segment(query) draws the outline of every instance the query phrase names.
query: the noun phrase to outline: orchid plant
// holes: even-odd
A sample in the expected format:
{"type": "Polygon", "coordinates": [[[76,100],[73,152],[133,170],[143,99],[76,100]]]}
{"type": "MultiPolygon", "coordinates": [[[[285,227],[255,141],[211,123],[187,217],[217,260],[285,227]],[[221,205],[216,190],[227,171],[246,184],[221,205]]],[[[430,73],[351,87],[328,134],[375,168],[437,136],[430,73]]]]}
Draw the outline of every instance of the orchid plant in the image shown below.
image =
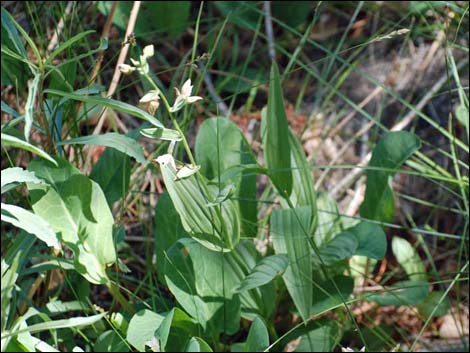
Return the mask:
{"type": "Polygon", "coordinates": [[[153,115],[155,114],[160,105],[160,99],[162,100],[176,130],[160,128],[143,129],[141,132],[144,136],[155,139],[169,140],[170,142],[167,154],[158,157],[154,160],[161,166],[169,166],[173,168],[176,173],[175,180],[186,178],[196,173],[201,168],[196,164],[183,134],[173,114],[181,109],[188,104],[192,104],[204,98],[192,94],[193,87],[190,77],[185,81],[180,90],[175,86],[176,94],[175,100],[171,108],[167,99],[157,85],[149,75],[149,70],[148,59],[154,56],[154,45],[149,45],[143,48],[143,52],[138,61],[131,58],[130,60],[133,65],[121,64],[119,68],[123,74],[130,74],[136,71],[146,79],[155,88],[149,91],[138,101],[141,103],[148,103],[148,112],[153,115]],[[191,162],[191,163],[181,167],[176,165],[173,154],[175,143],[182,140],[191,162]]]}

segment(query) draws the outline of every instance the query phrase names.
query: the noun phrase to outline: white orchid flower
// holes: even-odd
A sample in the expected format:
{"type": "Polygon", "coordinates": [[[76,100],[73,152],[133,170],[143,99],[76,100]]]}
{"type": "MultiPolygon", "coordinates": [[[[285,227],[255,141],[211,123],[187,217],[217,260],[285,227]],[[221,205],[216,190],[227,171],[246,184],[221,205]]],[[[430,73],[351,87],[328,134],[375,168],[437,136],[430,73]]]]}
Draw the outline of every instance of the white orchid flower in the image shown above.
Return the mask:
{"type": "Polygon", "coordinates": [[[191,79],[188,79],[183,85],[180,92],[179,88],[175,88],[176,92],[177,92],[177,96],[173,105],[170,109],[171,112],[175,112],[179,110],[186,104],[190,104],[202,99],[204,99],[202,97],[198,96],[191,96],[192,91],[193,87],[191,84],[191,79]]]}
{"type": "Polygon", "coordinates": [[[159,99],[160,101],[159,91],[157,90],[151,90],[143,96],[139,101],[141,103],[149,103],[147,109],[150,114],[154,115],[160,104],[159,99]]]}
{"type": "Polygon", "coordinates": [[[174,179],[176,181],[186,178],[187,178],[196,173],[200,168],[199,164],[195,166],[191,164],[192,165],[185,165],[180,169],[178,171],[174,179]]]}
{"type": "Polygon", "coordinates": [[[170,154],[165,154],[156,158],[155,161],[162,167],[169,165],[176,171],[176,166],[175,161],[172,155],[170,154]]]}
{"type": "Polygon", "coordinates": [[[152,45],[148,45],[144,47],[143,52],[143,58],[146,60],[151,57],[154,56],[154,46],[152,45]]]}
{"type": "Polygon", "coordinates": [[[129,74],[135,71],[136,69],[137,68],[127,64],[121,64],[118,66],[121,73],[125,74],[129,74]]]}
{"type": "Polygon", "coordinates": [[[157,100],[157,102],[160,98],[159,93],[159,91],[155,90],[151,90],[143,96],[139,101],[139,102],[144,103],[149,103],[149,102],[157,100]]]}

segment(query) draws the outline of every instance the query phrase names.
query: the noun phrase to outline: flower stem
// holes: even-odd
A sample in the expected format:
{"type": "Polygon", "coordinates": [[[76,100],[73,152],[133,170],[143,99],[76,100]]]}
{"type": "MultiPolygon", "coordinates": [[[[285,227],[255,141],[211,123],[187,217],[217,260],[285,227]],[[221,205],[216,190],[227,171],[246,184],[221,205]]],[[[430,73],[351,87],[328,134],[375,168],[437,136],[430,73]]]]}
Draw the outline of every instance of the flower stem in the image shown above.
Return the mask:
{"type": "Polygon", "coordinates": [[[159,96],[160,96],[167,110],[171,120],[175,128],[179,133],[182,139],[182,142],[185,149],[188,155],[188,157],[192,165],[196,166],[196,163],[193,156],[188,143],[181,128],[178,123],[174,115],[171,111],[171,109],[167,99],[158,86],[148,74],[143,74],[144,76],[153,87],[153,88],[159,92],[159,96]]]}

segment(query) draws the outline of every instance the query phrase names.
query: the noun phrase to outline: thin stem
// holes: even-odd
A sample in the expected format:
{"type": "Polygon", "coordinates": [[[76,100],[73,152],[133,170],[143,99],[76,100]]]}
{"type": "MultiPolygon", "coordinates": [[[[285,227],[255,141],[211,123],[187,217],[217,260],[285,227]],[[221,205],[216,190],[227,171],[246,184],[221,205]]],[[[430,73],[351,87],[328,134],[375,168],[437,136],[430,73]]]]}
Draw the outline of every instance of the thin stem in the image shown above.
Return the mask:
{"type": "Polygon", "coordinates": [[[171,109],[167,99],[158,86],[148,74],[144,73],[143,75],[152,86],[155,90],[157,90],[163,102],[171,120],[175,128],[179,133],[182,139],[183,146],[184,146],[191,164],[195,166],[196,164],[195,160],[193,156],[188,143],[181,128],[178,123],[174,115],[171,111],[171,109]]]}

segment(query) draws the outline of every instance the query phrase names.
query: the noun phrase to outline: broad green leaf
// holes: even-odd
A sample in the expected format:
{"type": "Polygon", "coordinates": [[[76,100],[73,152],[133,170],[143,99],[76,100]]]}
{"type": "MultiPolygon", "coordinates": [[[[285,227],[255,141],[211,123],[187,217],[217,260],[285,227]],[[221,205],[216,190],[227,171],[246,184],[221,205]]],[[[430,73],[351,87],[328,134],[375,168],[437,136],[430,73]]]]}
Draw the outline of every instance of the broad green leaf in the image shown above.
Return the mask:
{"type": "Polygon", "coordinates": [[[105,195],[107,200],[110,205],[125,196],[128,191],[130,181],[131,165],[131,161],[129,156],[113,148],[107,148],[100,157],[97,163],[93,168],[90,174],[90,178],[99,184],[105,195]]]}
{"type": "Polygon", "coordinates": [[[367,300],[375,302],[382,306],[393,305],[397,306],[404,305],[415,305],[420,303],[428,296],[429,290],[429,284],[425,281],[402,281],[396,283],[383,294],[374,294],[367,296],[367,300]]]}
{"type": "Polygon", "coordinates": [[[89,104],[102,106],[129,114],[137,117],[147,121],[153,125],[157,127],[164,128],[163,124],[151,115],[148,113],[132,105],[119,101],[107,98],[96,96],[90,96],[67,92],[50,89],[46,89],[43,93],[65,97],[70,99],[80,101],[89,104]]]}
{"type": "Polygon", "coordinates": [[[281,341],[273,347],[273,351],[279,351],[286,350],[288,344],[293,341],[296,340],[298,344],[296,347],[295,351],[304,352],[331,352],[335,346],[339,342],[342,333],[338,322],[330,320],[319,319],[309,321],[306,325],[298,326],[295,330],[291,330],[281,337],[281,341]],[[297,340],[300,336],[300,342],[297,340]]]}
{"type": "Polygon", "coordinates": [[[283,197],[289,196],[292,190],[291,151],[289,140],[288,126],[279,72],[277,65],[273,62],[271,68],[268,101],[265,123],[265,128],[262,134],[265,161],[270,179],[283,197]]]}
{"type": "Polygon", "coordinates": [[[314,237],[315,242],[318,247],[320,247],[324,244],[332,240],[335,236],[341,232],[342,228],[342,224],[341,217],[338,210],[336,202],[331,196],[331,195],[325,192],[320,192],[317,199],[318,217],[318,222],[314,237]]]}
{"type": "Polygon", "coordinates": [[[197,334],[197,326],[187,314],[178,308],[173,308],[166,314],[164,319],[155,333],[155,337],[158,338],[160,345],[160,349],[166,352],[181,352],[186,346],[191,336],[197,334]]]}
{"type": "MultiPolygon", "coordinates": [[[[214,201],[216,189],[211,192],[205,180],[197,175],[193,175],[187,178],[177,180],[176,175],[176,171],[170,162],[166,162],[161,160],[160,165],[164,182],[168,192],[179,215],[184,228],[190,236],[211,250],[220,251],[231,251],[239,241],[240,233],[240,223],[238,209],[233,201],[229,199],[220,204],[218,207],[209,207],[207,204],[214,201]]],[[[158,158],[168,158],[172,160],[171,155],[165,155],[158,158]]]]}
{"type": "Polygon", "coordinates": [[[331,281],[328,280],[318,283],[314,281],[313,286],[313,305],[311,311],[312,314],[318,314],[329,311],[339,306],[343,306],[343,301],[347,301],[353,291],[354,285],[354,280],[350,277],[340,275],[332,278],[339,290],[339,293],[331,281]]]}
{"type": "MultiPolygon", "coordinates": [[[[314,232],[317,225],[317,206],[316,195],[314,187],[314,183],[313,174],[305,156],[302,146],[293,132],[289,128],[289,142],[291,150],[291,165],[293,181],[293,185],[292,192],[290,196],[290,201],[294,207],[310,206],[312,209],[312,227],[311,231],[314,232]]],[[[289,205],[285,199],[281,199],[280,201],[283,208],[289,208],[289,205]]]]}
{"type": "Polygon", "coordinates": [[[365,221],[361,221],[360,223],[353,227],[347,229],[346,231],[353,233],[356,237],[358,245],[354,255],[366,256],[370,258],[378,260],[382,259],[385,255],[387,247],[387,243],[385,234],[382,228],[376,224],[365,221]]]}
{"type": "Polygon", "coordinates": [[[25,123],[24,132],[25,138],[29,143],[29,138],[34,120],[35,102],[39,84],[41,76],[39,73],[36,73],[30,87],[29,86],[28,97],[25,106],[25,123]]]}
{"type": "Polygon", "coordinates": [[[46,65],[50,64],[56,56],[85,37],[96,31],[92,30],[88,30],[90,31],[85,31],[78,34],[77,34],[60,45],[47,57],[45,64],[46,65]]]}
{"type": "Polygon", "coordinates": [[[144,353],[146,343],[154,337],[155,333],[163,321],[164,320],[164,316],[147,309],[143,309],[135,314],[130,320],[127,332],[127,341],[139,351],[144,353]]]}
{"type": "Polygon", "coordinates": [[[43,218],[27,210],[17,206],[1,203],[1,220],[24,230],[29,233],[34,235],[39,239],[45,242],[49,247],[59,248],[59,241],[56,234],[49,223],[43,218]]]}
{"type": "Polygon", "coordinates": [[[184,352],[213,352],[213,351],[209,345],[202,339],[198,337],[192,337],[188,343],[184,350],[184,352]]]}
{"type": "Polygon", "coordinates": [[[269,335],[266,326],[261,318],[258,315],[251,324],[246,343],[245,350],[247,352],[263,352],[269,345],[269,335]]]}
{"type": "Polygon", "coordinates": [[[46,184],[45,181],[38,178],[36,176],[33,172],[28,171],[18,167],[10,167],[12,168],[7,168],[1,171],[1,192],[2,194],[7,191],[14,187],[19,183],[27,182],[39,184],[46,184]]]}
{"type": "Polygon", "coordinates": [[[231,253],[226,254],[209,250],[191,238],[182,238],[167,253],[164,271],[165,279],[169,289],[183,309],[190,315],[204,328],[206,333],[217,334],[223,332],[230,335],[238,331],[240,322],[240,300],[238,295],[234,293],[234,289],[239,283],[238,273],[239,269],[233,268],[233,260],[229,261],[231,253]]]}
{"type": "Polygon", "coordinates": [[[219,182],[229,182],[235,184],[235,198],[239,198],[237,202],[241,218],[242,234],[246,237],[254,237],[257,233],[256,175],[250,170],[242,169],[249,165],[256,166],[256,160],[249,145],[238,126],[226,118],[218,117],[205,120],[199,128],[195,145],[195,154],[197,163],[201,165],[201,173],[209,179],[219,182]],[[239,173],[234,173],[230,177],[222,179],[223,175],[234,168],[238,168],[239,173]]]}
{"type": "Polygon", "coordinates": [[[451,307],[451,303],[448,297],[445,297],[441,302],[441,300],[445,293],[441,291],[436,291],[438,292],[433,292],[428,295],[419,305],[418,303],[418,309],[421,314],[427,318],[432,314],[433,310],[437,307],[436,311],[434,312],[433,316],[436,317],[444,316],[448,312],[451,307]]]}
{"type": "Polygon", "coordinates": [[[129,346],[122,337],[112,330],[109,330],[104,332],[97,338],[93,348],[95,352],[129,352],[130,350],[129,346]]]}
{"type": "Polygon", "coordinates": [[[48,154],[39,148],[25,141],[20,139],[13,136],[2,133],[1,134],[1,142],[2,146],[11,146],[26,150],[35,154],[49,161],[54,164],[57,164],[55,160],[48,154]]]}
{"type": "MultiPolygon", "coordinates": [[[[188,26],[188,20],[190,13],[190,1],[159,1],[157,2],[146,2],[142,3],[134,31],[138,37],[142,37],[148,40],[152,40],[151,33],[156,33],[167,32],[173,37],[182,33],[188,26]]],[[[121,1],[118,5],[115,16],[113,18],[113,23],[122,30],[125,31],[128,21],[132,6],[132,1],[121,1]]],[[[102,13],[108,16],[112,5],[112,1],[104,1],[99,3],[98,8],[102,13]]]]}
{"type": "Polygon", "coordinates": [[[270,229],[274,247],[276,254],[287,254],[289,260],[289,264],[283,276],[284,281],[296,307],[304,321],[308,320],[312,303],[312,276],[311,251],[308,236],[308,231],[311,225],[311,207],[301,207],[292,209],[280,210],[276,210],[272,213],[270,223],[270,229]]]}
{"type": "MultiPolygon", "coordinates": [[[[159,196],[155,211],[155,251],[157,267],[158,271],[163,271],[165,263],[165,254],[174,243],[179,239],[188,236],[181,223],[180,217],[175,209],[168,193],[165,193],[159,196]]],[[[164,276],[159,276],[158,279],[164,282],[165,278],[164,276]]]]}
{"type": "Polygon", "coordinates": [[[107,133],[102,135],[92,135],[74,138],[58,143],[58,145],[79,144],[99,145],[104,146],[111,147],[132,157],[138,162],[145,165],[149,162],[144,157],[142,146],[140,145],[133,139],[124,135],[116,133],[107,133]]]}
{"type": "Polygon", "coordinates": [[[265,257],[259,262],[256,265],[248,276],[244,278],[240,285],[235,291],[239,292],[259,287],[273,280],[276,276],[281,274],[285,271],[287,267],[289,262],[288,257],[284,254],[278,254],[265,257]]]}
{"type": "Polygon", "coordinates": [[[339,342],[341,335],[338,323],[333,321],[329,321],[325,323],[325,324],[308,331],[308,333],[302,335],[299,343],[294,352],[328,352],[333,351],[333,349],[339,342]]]}
{"type": "MultiPolygon", "coordinates": [[[[274,313],[276,302],[276,292],[273,281],[259,287],[252,289],[239,292],[241,303],[242,317],[247,320],[252,321],[256,318],[256,314],[262,317],[269,317],[274,313]]],[[[239,282],[236,288],[238,288],[243,280],[251,273],[257,264],[261,262],[263,258],[256,248],[254,244],[251,240],[242,240],[236,248],[233,254],[226,258],[237,274],[239,282]]]]}
{"type": "Polygon", "coordinates": [[[426,270],[424,265],[421,259],[413,246],[406,240],[400,237],[394,236],[392,240],[392,251],[398,262],[405,270],[411,280],[427,280],[426,270]]]}
{"type": "Polygon", "coordinates": [[[402,131],[391,132],[381,139],[374,149],[369,165],[372,169],[367,170],[367,175],[366,190],[364,200],[360,208],[360,213],[361,217],[384,222],[392,222],[395,214],[395,205],[393,192],[390,186],[390,179],[402,165],[420,146],[420,141],[418,137],[411,133],[402,131]]]}
{"type": "Polygon", "coordinates": [[[140,134],[148,138],[158,140],[179,141],[182,139],[182,138],[179,132],[175,130],[165,128],[161,128],[157,127],[158,128],[147,128],[140,130],[140,134]]]}
{"type": "Polygon", "coordinates": [[[47,220],[55,232],[60,233],[60,240],[70,247],[74,253],[75,269],[89,281],[96,284],[106,284],[109,280],[105,271],[106,266],[115,262],[116,256],[112,233],[113,223],[113,217],[106,201],[104,194],[99,185],[84,175],[76,174],[73,168],[66,161],[59,159],[61,167],[56,167],[46,162],[30,163],[29,169],[35,172],[37,176],[48,180],[52,187],[47,187],[35,184],[28,184],[33,209],[36,214],[47,220]]]}
{"type": "Polygon", "coordinates": [[[318,257],[316,253],[312,253],[314,264],[319,265],[331,266],[340,261],[349,258],[353,256],[356,251],[358,244],[357,239],[353,233],[348,231],[343,231],[328,242],[323,244],[319,249],[319,254],[321,261],[318,257]]]}
{"type": "Polygon", "coordinates": [[[49,330],[61,329],[66,328],[78,328],[91,325],[97,322],[103,318],[107,313],[103,313],[85,317],[76,317],[67,319],[55,320],[45,322],[37,324],[34,324],[23,329],[20,329],[13,332],[7,331],[2,332],[2,339],[13,336],[17,335],[23,332],[27,332],[34,333],[49,330]]]}
{"type": "Polygon", "coordinates": [[[216,196],[214,201],[207,204],[207,206],[212,207],[219,205],[231,197],[234,191],[235,187],[233,184],[229,184],[224,187],[216,196]]]}

